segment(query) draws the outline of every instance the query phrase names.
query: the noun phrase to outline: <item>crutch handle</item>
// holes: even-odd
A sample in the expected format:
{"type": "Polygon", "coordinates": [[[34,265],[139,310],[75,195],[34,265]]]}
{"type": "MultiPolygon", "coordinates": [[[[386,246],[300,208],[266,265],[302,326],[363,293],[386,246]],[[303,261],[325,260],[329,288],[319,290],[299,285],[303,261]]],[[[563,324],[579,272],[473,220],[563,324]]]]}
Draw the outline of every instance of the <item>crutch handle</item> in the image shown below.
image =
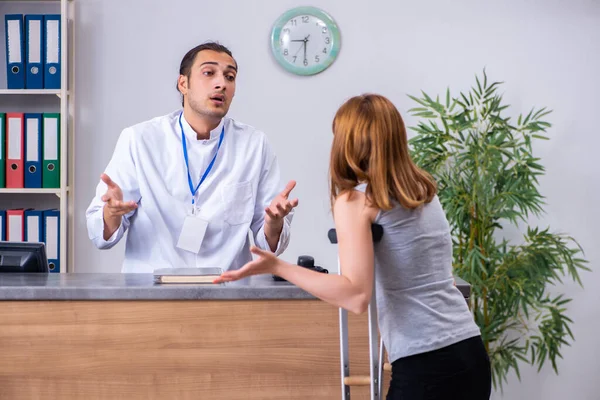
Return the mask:
{"type": "Polygon", "coordinates": [[[371,382],[371,380],[370,376],[350,376],[344,378],[344,384],[348,386],[369,386],[371,382]]]}
{"type": "MultiPolygon", "coordinates": [[[[372,223],[371,228],[373,239],[373,241],[376,243],[380,241],[383,235],[383,228],[381,225],[377,224],[373,224],[372,223]]],[[[338,243],[336,230],[337,229],[333,228],[328,231],[328,237],[329,239],[332,244],[336,244],[338,243]]]]}

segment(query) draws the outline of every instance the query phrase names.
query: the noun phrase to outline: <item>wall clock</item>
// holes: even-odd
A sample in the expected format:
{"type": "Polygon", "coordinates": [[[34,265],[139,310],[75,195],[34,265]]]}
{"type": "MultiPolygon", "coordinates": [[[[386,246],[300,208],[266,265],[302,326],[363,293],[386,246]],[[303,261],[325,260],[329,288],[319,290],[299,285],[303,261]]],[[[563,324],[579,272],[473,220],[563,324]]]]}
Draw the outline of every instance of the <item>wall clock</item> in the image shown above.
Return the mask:
{"type": "Polygon", "coordinates": [[[333,19],[326,12],[314,7],[304,6],[291,9],[281,15],[274,23],[271,34],[271,48],[274,56],[278,63],[289,72],[300,75],[312,75],[320,73],[329,67],[336,59],[340,50],[341,42],[339,28],[333,19]]]}

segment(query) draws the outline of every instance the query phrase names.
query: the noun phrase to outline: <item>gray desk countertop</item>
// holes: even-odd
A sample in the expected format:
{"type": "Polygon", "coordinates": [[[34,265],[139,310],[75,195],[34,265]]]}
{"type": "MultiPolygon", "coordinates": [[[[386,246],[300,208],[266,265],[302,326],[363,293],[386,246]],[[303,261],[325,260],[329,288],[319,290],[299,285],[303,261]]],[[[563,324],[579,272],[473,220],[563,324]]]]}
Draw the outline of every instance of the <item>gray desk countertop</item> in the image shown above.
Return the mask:
{"type": "MultiPolygon", "coordinates": [[[[99,273],[66,273],[34,274],[0,273],[0,300],[147,300],[227,300],[314,299],[315,297],[290,283],[274,281],[270,275],[254,276],[244,280],[215,285],[183,284],[154,284],[153,274],[99,273]]],[[[457,279],[457,286],[466,297],[470,293],[469,286],[464,281],[457,279]]]]}

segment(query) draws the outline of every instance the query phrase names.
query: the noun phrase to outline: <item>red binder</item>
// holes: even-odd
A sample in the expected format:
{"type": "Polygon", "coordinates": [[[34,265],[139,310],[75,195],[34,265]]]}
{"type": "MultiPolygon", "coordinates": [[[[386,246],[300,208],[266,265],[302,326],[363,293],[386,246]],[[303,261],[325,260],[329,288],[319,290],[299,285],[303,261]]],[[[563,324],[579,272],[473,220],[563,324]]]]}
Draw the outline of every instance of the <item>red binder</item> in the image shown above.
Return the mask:
{"type": "Polygon", "coordinates": [[[24,188],[24,137],[24,113],[6,113],[6,128],[5,132],[6,138],[6,188],[24,188]]]}
{"type": "Polygon", "coordinates": [[[15,209],[11,210],[6,210],[6,241],[21,242],[25,241],[25,221],[24,217],[25,209],[15,209]]]}

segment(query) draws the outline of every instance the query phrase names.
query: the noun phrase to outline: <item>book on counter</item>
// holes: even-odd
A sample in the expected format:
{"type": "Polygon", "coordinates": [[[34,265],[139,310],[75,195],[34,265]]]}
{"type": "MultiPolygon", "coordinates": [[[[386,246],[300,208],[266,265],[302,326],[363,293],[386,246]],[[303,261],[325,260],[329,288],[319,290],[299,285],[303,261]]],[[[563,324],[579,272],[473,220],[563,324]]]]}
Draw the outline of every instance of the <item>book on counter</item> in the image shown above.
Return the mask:
{"type": "Polygon", "coordinates": [[[154,271],[154,282],[162,284],[171,283],[179,283],[183,284],[187,283],[192,284],[212,284],[215,279],[223,273],[222,268],[212,267],[210,268],[161,268],[154,271]]]}

